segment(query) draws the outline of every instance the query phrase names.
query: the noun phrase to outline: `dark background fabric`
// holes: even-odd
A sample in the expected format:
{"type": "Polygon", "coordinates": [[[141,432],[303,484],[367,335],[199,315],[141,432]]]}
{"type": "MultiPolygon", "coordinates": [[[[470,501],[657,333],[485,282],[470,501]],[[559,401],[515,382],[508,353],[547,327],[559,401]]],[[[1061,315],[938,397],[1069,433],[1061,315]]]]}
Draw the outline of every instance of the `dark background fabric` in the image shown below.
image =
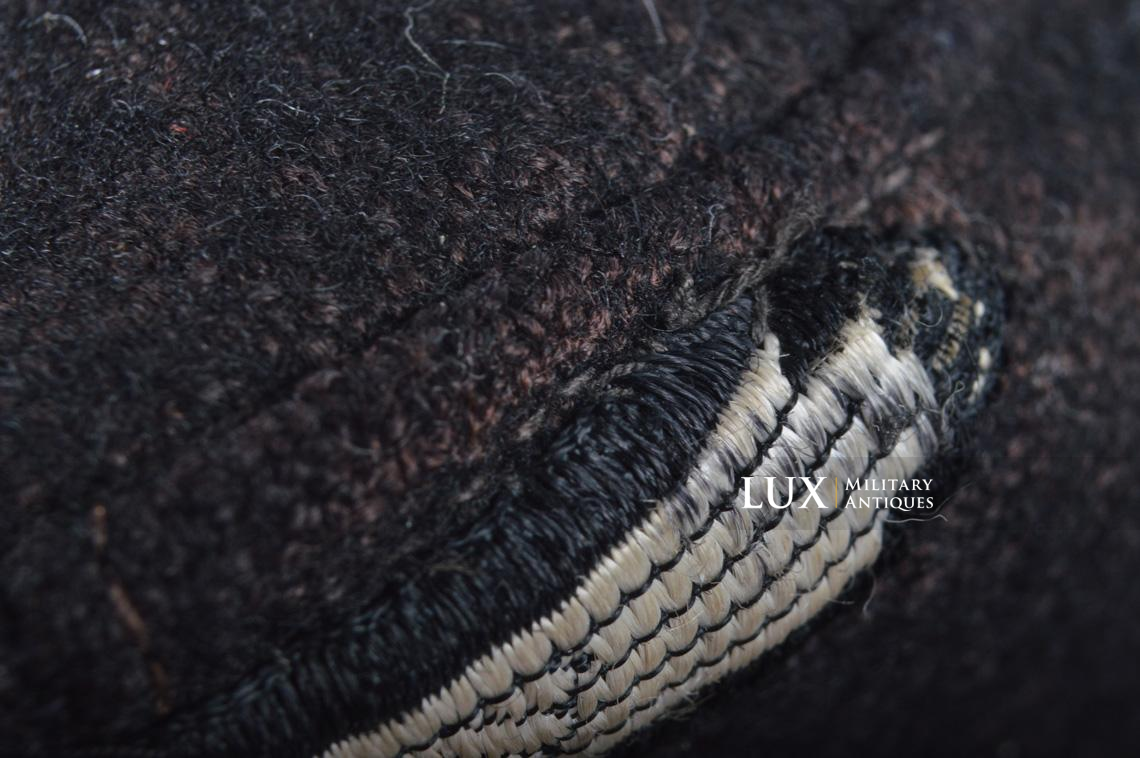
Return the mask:
{"type": "Polygon", "coordinates": [[[1010,27],[1000,28],[991,14],[978,13],[972,27],[1003,39],[1003,48],[948,136],[957,146],[933,165],[919,165],[910,187],[884,206],[883,214],[917,222],[935,208],[974,231],[986,230],[998,241],[1008,296],[1004,370],[999,391],[970,439],[971,451],[940,495],[944,520],[899,525],[880,562],[847,600],[808,634],[644,740],[634,742],[623,754],[686,755],[696,752],[850,755],[932,754],[1013,756],[1110,754],[1140,747],[1140,634],[1136,622],[1140,609],[1140,501],[1136,487],[1140,369],[1140,126],[1140,5],[1113,8],[1042,3],[1010,27]]]}
{"type": "Polygon", "coordinates": [[[660,31],[643,3],[393,5],[368,1],[218,2],[10,2],[0,13],[0,729],[6,748],[107,741],[213,693],[383,591],[385,571],[470,514],[463,507],[541,427],[557,424],[575,381],[634,353],[657,333],[688,323],[745,268],[769,265],[798,234],[824,224],[946,229],[992,248],[1010,291],[1004,376],[938,521],[904,524],[863,594],[686,718],[658,729],[630,751],[936,748],[1013,755],[1122,745],[1137,714],[1137,500],[1130,478],[1137,440],[1140,160],[1140,6],[1124,2],[656,3],[660,31]]]}

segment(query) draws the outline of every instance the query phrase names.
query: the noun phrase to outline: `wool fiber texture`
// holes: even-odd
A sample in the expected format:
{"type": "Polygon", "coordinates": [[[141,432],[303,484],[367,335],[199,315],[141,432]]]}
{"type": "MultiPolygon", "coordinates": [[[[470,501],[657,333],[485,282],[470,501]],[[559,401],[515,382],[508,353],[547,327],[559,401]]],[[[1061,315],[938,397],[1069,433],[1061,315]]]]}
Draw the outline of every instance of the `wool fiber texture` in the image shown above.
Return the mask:
{"type": "MultiPolygon", "coordinates": [[[[604,749],[733,672],[731,700],[638,738],[631,749],[678,755],[693,746],[800,750],[818,727],[804,703],[826,693],[834,749],[912,747],[936,736],[965,750],[1009,742],[1028,751],[1113,746],[1124,720],[1105,704],[1133,702],[1131,609],[1138,607],[1126,451],[1136,448],[1140,176],[1137,9],[1120,2],[453,3],[20,0],[0,10],[0,753],[51,755],[374,754],[452,741],[456,750],[604,749]],[[859,409],[819,407],[809,453],[867,414],[867,438],[884,451],[912,426],[924,467],[988,451],[945,512],[961,529],[918,524],[893,552],[887,523],[796,525],[824,546],[803,558],[818,581],[765,594],[760,541],[735,538],[774,526],[718,522],[741,517],[719,484],[690,515],[657,522],[716,443],[721,416],[776,347],[778,371],[755,400],[802,392],[845,344],[871,330],[890,357],[915,356],[914,414],[875,408],[886,388],[851,388],[859,409]],[[612,612],[636,616],[604,628],[601,604],[579,639],[555,624],[566,647],[591,646],[591,659],[546,659],[550,681],[514,682],[539,671],[503,652],[517,635],[535,635],[636,532],[651,523],[706,552],[633,557],[658,572],[674,558],[696,574],[742,559],[683,590],[700,615],[690,640],[661,639],[651,612],[674,613],[678,596],[623,583],[612,612]],[[884,540],[892,567],[877,574],[871,612],[837,606],[849,572],[870,565],[884,540]],[[480,714],[440,698],[488,655],[480,714]],[[773,651],[781,612],[824,633],[773,651]],[[926,705],[884,731],[882,702],[926,705]]],[[[737,437],[760,452],[773,431],[762,419],[737,437]]],[[[743,456],[736,477],[764,464],[743,456]]]]}

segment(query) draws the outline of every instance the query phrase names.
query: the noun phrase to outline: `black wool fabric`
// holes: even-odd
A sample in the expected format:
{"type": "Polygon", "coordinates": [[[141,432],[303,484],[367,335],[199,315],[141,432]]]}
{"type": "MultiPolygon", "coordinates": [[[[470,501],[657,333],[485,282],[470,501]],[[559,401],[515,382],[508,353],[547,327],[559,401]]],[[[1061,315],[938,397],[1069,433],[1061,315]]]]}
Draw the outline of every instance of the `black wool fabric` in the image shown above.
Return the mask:
{"type": "MultiPolygon", "coordinates": [[[[406,3],[294,0],[268,3],[20,0],[0,8],[0,754],[54,753],[113,744],[169,723],[375,606],[396,578],[428,570],[421,557],[448,534],[478,528],[495,491],[508,491],[548,442],[574,425],[593,380],[725,307],[755,308],[742,286],[782,272],[804,289],[823,275],[796,253],[828,227],[853,235],[929,234],[985,247],[1007,289],[1006,349],[995,401],[963,441],[940,520],[902,526],[862,593],[687,718],[648,733],[629,749],[670,755],[696,749],[795,751],[912,750],[932,742],[948,752],[1092,752],[1135,743],[1135,720],[1136,499],[1127,480],[1138,439],[1140,244],[1140,13],[1126,1],[848,2],[406,3]]],[[[808,356],[820,333],[777,311],[808,356]]],[[[740,360],[731,326],[721,347],[740,360]]]]}

